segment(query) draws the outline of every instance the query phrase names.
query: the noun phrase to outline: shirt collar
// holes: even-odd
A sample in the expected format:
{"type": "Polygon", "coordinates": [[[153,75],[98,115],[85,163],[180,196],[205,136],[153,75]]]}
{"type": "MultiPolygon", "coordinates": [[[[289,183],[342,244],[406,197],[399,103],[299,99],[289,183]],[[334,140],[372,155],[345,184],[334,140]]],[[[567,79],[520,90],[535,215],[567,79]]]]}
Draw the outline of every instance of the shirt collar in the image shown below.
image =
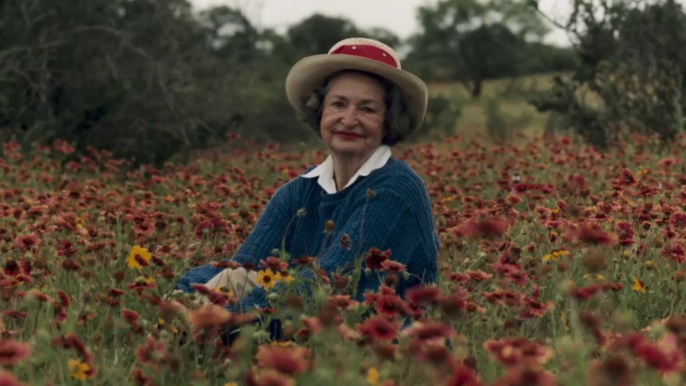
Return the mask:
{"type": "MultiPolygon", "coordinates": [[[[350,186],[361,176],[368,176],[371,172],[384,166],[392,155],[389,145],[381,145],[374,152],[352,177],[344,189],[350,186]]],[[[337,193],[336,185],[334,178],[334,173],[333,160],[330,154],[325,161],[307,173],[303,174],[302,177],[309,178],[318,177],[318,184],[329,194],[337,193]]]]}

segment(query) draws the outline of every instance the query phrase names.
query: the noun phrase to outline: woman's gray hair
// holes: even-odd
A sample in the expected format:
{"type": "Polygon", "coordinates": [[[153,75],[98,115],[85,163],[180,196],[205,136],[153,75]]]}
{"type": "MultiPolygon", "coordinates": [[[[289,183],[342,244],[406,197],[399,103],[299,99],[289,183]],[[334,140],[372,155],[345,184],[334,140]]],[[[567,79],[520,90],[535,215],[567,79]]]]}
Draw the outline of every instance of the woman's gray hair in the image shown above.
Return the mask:
{"type": "Polygon", "coordinates": [[[313,129],[317,135],[321,137],[320,125],[323,108],[323,102],[329,90],[329,86],[332,79],[343,73],[352,72],[361,73],[377,80],[381,83],[385,90],[385,103],[386,107],[385,122],[385,130],[386,134],[382,140],[382,144],[393,146],[403,141],[411,134],[415,127],[416,121],[408,103],[401,90],[398,86],[385,78],[373,73],[356,70],[343,70],[334,74],[325,80],[324,85],[314,90],[301,109],[301,119],[313,129]]]}

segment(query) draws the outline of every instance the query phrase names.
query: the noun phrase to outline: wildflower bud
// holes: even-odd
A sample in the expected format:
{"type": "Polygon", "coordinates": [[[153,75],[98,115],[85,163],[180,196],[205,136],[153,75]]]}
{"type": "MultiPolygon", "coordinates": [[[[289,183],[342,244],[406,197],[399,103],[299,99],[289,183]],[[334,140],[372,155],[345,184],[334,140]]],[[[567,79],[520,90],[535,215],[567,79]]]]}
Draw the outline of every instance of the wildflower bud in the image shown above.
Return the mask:
{"type": "Polygon", "coordinates": [[[331,303],[325,303],[321,310],[318,312],[317,317],[321,323],[325,326],[329,326],[333,324],[338,314],[335,304],[331,303]]]}
{"type": "Polygon", "coordinates": [[[662,248],[664,245],[664,243],[662,239],[658,237],[654,237],[656,238],[653,238],[653,246],[657,248],[662,248]]]}
{"type": "Polygon", "coordinates": [[[566,356],[575,355],[578,353],[579,348],[577,343],[575,343],[573,339],[569,336],[561,336],[557,341],[557,346],[560,352],[566,356]]]}
{"type": "Polygon", "coordinates": [[[194,370],[191,374],[191,380],[195,382],[201,381],[205,380],[206,377],[204,372],[201,370],[194,370]]]}
{"type": "Polygon", "coordinates": [[[43,269],[47,268],[48,264],[47,260],[44,258],[36,258],[33,263],[36,268],[39,269],[43,269]]]}
{"type": "Polygon", "coordinates": [[[267,295],[267,299],[271,302],[275,302],[279,300],[280,298],[279,294],[274,292],[271,293],[267,295]]]}
{"type": "Polygon", "coordinates": [[[92,341],[95,343],[97,343],[101,342],[103,338],[102,334],[98,333],[94,333],[92,337],[92,341]]]}
{"type": "Polygon", "coordinates": [[[394,288],[398,282],[398,276],[395,274],[390,274],[384,277],[384,284],[389,287],[392,288],[394,288]]]}
{"type": "Polygon", "coordinates": [[[503,330],[506,331],[510,329],[514,330],[518,330],[518,326],[516,321],[512,319],[508,319],[504,322],[503,326],[503,330]]]}
{"type": "Polygon", "coordinates": [[[117,283],[118,283],[122,282],[125,278],[125,272],[121,270],[114,272],[114,277],[117,283]]]}
{"type": "Polygon", "coordinates": [[[583,259],[582,264],[585,269],[590,273],[597,273],[607,268],[605,259],[602,253],[597,249],[590,249],[586,254],[583,259]]]}
{"type": "Polygon", "coordinates": [[[622,252],[622,257],[624,260],[628,260],[631,256],[631,252],[630,250],[626,250],[622,252]]]}
{"type": "Polygon", "coordinates": [[[547,264],[542,267],[541,271],[543,275],[547,275],[551,273],[552,269],[552,266],[548,264],[547,264]]]}
{"type": "Polygon", "coordinates": [[[303,301],[301,297],[294,295],[288,295],[285,300],[286,305],[290,308],[297,311],[301,309],[303,305],[303,301]]]}
{"type": "Polygon", "coordinates": [[[476,358],[470,355],[471,356],[466,357],[462,362],[463,364],[473,370],[476,370],[477,365],[476,358]]]}
{"type": "Polygon", "coordinates": [[[393,361],[395,359],[396,351],[396,347],[393,345],[382,343],[376,343],[373,347],[375,353],[383,360],[393,361]]]}
{"type": "Polygon", "coordinates": [[[314,291],[314,299],[317,304],[319,304],[323,303],[327,300],[328,296],[328,295],[327,291],[323,288],[319,288],[314,291]]]}
{"type": "Polygon", "coordinates": [[[634,323],[634,314],[630,312],[621,312],[614,316],[613,320],[614,326],[614,330],[619,332],[623,331],[627,331],[631,329],[634,323]]]}
{"type": "Polygon", "coordinates": [[[680,316],[673,316],[668,318],[665,322],[665,327],[672,333],[677,335],[681,335],[686,329],[686,317],[682,315],[680,316]]]}
{"type": "Polygon", "coordinates": [[[80,267],[77,262],[72,259],[64,259],[62,263],[62,268],[68,271],[74,270],[74,271],[79,269],[80,267]]]}
{"type": "Polygon", "coordinates": [[[596,315],[589,311],[583,311],[579,314],[579,318],[580,322],[590,329],[594,329],[599,328],[602,321],[600,316],[596,315]]]}
{"type": "Polygon", "coordinates": [[[325,224],[325,232],[330,235],[331,234],[332,234],[335,228],[335,224],[332,220],[328,220],[325,224]]]}
{"type": "Polygon", "coordinates": [[[285,321],[283,324],[282,330],[283,336],[284,339],[289,340],[294,336],[297,331],[295,327],[292,323],[291,321],[285,321]]]}
{"type": "Polygon", "coordinates": [[[239,211],[239,217],[242,217],[240,218],[245,219],[249,217],[249,212],[245,209],[244,208],[239,211]]]}
{"type": "Polygon", "coordinates": [[[562,261],[558,263],[557,268],[559,272],[563,272],[567,271],[569,267],[567,262],[563,261],[562,261]]]}
{"type": "Polygon", "coordinates": [[[270,337],[269,332],[263,330],[259,330],[255,332],[254,331],[253,338],[259,342],[262,342],[268,340],[270,337]]]}
{"type": "Polygon", "coordinates": [[[678,270],[678,271],[674,273],[672,277],[673,279],[674,280],[679,283],[684,281],[685,279],[686,281],[686,273],[682,270],[678,270]]]}
{"type": "Polygon", "coordinates": [[[656,264],[650,260],[649,260],[644,263],[645,268],[649,270],[654,270],[656,268],[656,264]]]}
{"type": "Polygon", "coordinates": [[[602,365],[603,372],[606,373],[609,379],[624,379],[631,370],[630,366],[624,357],[617,354],[610,354],[607,358],[602,365]]]}
{"type": "Polygon", "coordinates": [[[560,292],[562,296],[567,296],[574,290],[575,286],[574,282],[570,280],[565,280],[558,285],[558,289],[560,292]]]}

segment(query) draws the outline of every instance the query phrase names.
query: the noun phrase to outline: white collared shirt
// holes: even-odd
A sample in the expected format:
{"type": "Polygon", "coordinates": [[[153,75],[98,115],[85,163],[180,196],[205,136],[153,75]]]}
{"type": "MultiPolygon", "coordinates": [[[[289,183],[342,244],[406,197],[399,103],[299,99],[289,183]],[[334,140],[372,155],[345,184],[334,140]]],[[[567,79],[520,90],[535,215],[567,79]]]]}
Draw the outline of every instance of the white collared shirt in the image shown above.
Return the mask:
{"type": "MultiPolygon", "coordinates": [[[[318,177],[318,184],[329,194],[337,193],[336,184],[334,177],[334,169],[332,156],[330,154],[325,161],[307,173],[303,174],[302,177],[309,178],[318,177]]],[[[368,176],[371,172],[384,166],[392,155],[389,145],[380,145],[375,151],[353,176],[344,188],[344,189],[351,185],[361,176],[368,176]]]]}

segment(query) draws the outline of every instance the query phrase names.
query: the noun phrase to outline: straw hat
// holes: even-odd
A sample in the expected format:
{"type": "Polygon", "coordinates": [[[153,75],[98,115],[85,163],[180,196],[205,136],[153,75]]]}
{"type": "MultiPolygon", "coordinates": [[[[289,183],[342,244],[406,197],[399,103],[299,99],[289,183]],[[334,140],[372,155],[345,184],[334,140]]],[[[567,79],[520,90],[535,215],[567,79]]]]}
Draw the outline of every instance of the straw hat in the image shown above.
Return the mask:
{"type": "Polygon", "coordinates": [[[334,45],[327,54],[314,55],[302,59],[293,66],[286,79],[286,91],[288,100],[296,110],[300,110],[313,91],[322,85],[326,78],[338,71],[349,69],[365,71],[377,74],[396,84],[403,92],[416,119],[416,130],[420,127],[425,117],[428,100],[428,92],[426,84],[419,78],[411,73],[402,70],[400,58],[392,48],[376,40],[364,38],[347,38],[334,45]]]}

